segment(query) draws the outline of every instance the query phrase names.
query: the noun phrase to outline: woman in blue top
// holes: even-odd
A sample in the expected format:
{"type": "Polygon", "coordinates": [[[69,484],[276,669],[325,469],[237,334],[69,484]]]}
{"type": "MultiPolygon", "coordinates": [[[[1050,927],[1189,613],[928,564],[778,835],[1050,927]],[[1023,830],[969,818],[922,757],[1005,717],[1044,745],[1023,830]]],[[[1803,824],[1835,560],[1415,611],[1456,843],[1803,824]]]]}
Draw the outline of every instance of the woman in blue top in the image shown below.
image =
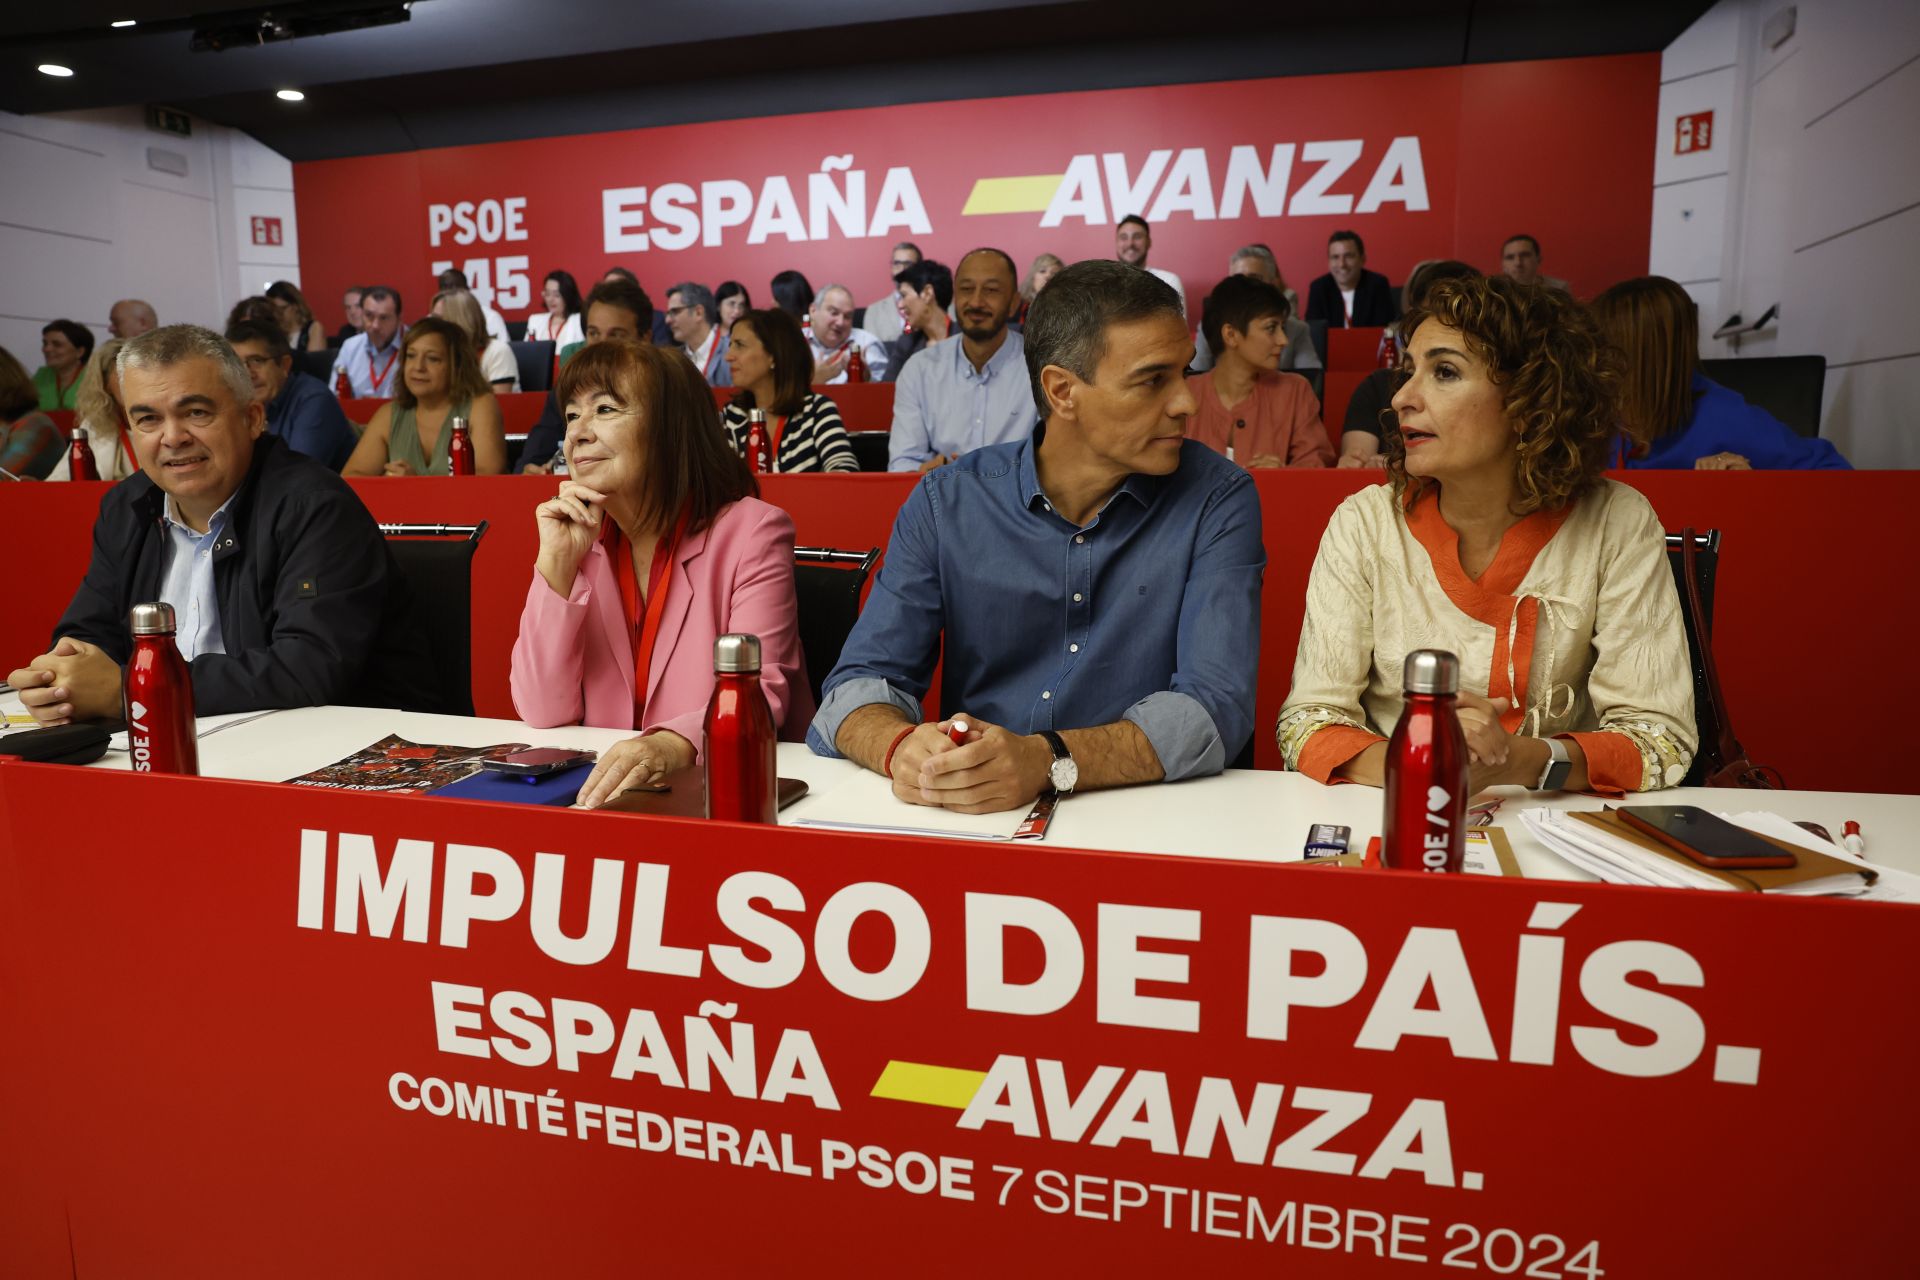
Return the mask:
{"type": "Polygon", "coordinates": [[[1625,356],[1626,372],[1621,398],[1626,467],[1644,469],[1850,469],[1850,465],[1828,441],[1800,436],[1764,410],[1745,401],[1739,394],[1704,377],[1698,370],[1698,318],[1694,302],[1681,286],[1664,277],[1650,276],[1618,283],[1594,299],[1593,308],[1610,341],[1625,356]]]}

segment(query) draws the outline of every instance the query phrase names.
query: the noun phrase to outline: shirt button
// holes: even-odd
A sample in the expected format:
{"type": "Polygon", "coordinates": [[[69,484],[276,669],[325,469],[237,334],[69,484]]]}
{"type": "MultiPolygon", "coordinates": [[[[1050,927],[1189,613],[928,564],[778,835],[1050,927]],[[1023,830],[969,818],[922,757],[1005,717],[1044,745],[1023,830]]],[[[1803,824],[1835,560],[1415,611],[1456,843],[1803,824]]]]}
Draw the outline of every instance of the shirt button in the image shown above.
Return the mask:
{"type": "Polygon", "coordinates": [[[1080,646],[1076,643],[1072,643],[1069,647],[1070,653],[1078,653],[1080,646]]]}
{"type": "Polygon", "coordinates": [[[1080,602],[1084,599],[1082,593],[1075,592],[1073,596],[1073,602],[1080,602]]]}
{"type": "Polygon", "coordinates": [[[1084,544],[1086,540],[1085,535],[1076,535],[1075,540],[1076,544],[1084,544]]]}
{"type": "Polygon", "coordinates": [[[1042,696],[1043,700],[1050,700],[1051,696],[1051,691],[1043,691],[1042,696]]]}

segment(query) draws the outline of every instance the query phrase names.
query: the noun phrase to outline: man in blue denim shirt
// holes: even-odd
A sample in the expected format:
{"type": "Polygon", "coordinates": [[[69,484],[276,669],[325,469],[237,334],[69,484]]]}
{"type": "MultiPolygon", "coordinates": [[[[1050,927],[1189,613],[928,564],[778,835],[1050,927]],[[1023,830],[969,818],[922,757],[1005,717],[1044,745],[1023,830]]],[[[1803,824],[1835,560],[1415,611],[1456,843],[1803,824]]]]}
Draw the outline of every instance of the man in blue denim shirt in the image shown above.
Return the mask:
{"type": "Polygon", "coordinates": [[[897,517],[884,568],[830,678],[808,738],[813,749],[890,775],[896,797],[914,803],[986,813],[1028,805],[1049,786],[1061,793],[1218,773],[1252,734],[1263,552],[1257,494],[1248,473],[1184,436],[1195,403],[1183,375],[1193,352],[1177,293],[1153,276],[1116,262],[1088,261],[1060,272],[1035,302],[1026,328],[1026,363],[1043,423],[1028,440],[980,448],[922,478],[897,517]],[[941,725],[921,724],[922,704],[936,660],[943,660],[944,704],[969,726],[958,746],[941,725]]]}

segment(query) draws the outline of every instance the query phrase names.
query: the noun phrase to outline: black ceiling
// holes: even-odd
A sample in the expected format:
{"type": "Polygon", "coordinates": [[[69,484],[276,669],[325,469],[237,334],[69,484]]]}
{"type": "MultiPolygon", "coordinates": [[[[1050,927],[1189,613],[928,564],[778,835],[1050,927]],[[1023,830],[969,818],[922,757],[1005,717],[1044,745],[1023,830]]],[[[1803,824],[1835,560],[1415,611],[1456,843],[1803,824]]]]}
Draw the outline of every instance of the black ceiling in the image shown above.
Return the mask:
{"type": "Polygon", "coordinates": [[[193,30],[273,18],[293,22],[379,7],[381,0],[302,0],[266,8],[156,0],[69,0],[31,8],[14,4],[0,46],[0,108],[26,114],[153,102],[246,130],[290,159],[306,160],[710,120],[984,96],[1662,50],[1710,5],[1708,0],[1395,0],[1250,3],[1198,0],[1148,6],[1116,0],[1039,5],[983,0],[573,0],[418,0],[405,23],[214,52],[190,51],[193,30]],[[72,66],[75,76],[56,80],[33,70],[42,61],[72,66]],[[278,88],[301,88],[307,101],[290,105],[273,97],[278,88]],[[125,17],[140,25],[116,31],[108,23],[125,17]]]}

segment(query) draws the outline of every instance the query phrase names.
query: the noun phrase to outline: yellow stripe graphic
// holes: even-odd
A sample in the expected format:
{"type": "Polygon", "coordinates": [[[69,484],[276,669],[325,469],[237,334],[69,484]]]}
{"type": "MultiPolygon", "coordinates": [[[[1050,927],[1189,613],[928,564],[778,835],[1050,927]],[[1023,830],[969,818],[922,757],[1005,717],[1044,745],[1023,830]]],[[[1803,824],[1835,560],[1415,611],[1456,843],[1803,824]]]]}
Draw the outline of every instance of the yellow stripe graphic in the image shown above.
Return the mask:
{"type": "Polygon", "coordinates": [[[1046,211],[1065,174],[978,179],[975,183],[962,211],[962,215],[1038,212],[1046,211]]]}
{"type": "Polygon", "coordinates": [[[899,1061],[889,1061],[871,1091],[871,1096],[964,1110],[986,1078],[986,1072],[899,1061]]]}

